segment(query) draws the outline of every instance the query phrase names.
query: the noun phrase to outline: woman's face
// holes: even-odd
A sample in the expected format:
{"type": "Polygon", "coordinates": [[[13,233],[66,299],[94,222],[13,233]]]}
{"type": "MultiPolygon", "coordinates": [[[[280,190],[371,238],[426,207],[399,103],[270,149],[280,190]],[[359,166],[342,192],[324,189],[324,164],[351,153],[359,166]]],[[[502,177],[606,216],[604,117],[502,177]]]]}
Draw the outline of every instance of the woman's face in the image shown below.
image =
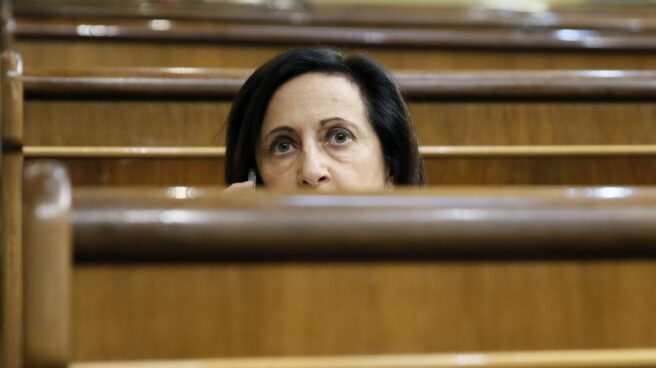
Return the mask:
{"type": "Polygon", "coordinates": [[[364,103],[357,86],[343,76],[318,73],[307,73],[293,79],[284,84],[275,92],[266,111],[256,153],[257,163],[262,180],[268,188],[289,190],[299,188],[307,188],[323,190],[383,190],[388,180],[380,143],[368,119],[364,103]]]}

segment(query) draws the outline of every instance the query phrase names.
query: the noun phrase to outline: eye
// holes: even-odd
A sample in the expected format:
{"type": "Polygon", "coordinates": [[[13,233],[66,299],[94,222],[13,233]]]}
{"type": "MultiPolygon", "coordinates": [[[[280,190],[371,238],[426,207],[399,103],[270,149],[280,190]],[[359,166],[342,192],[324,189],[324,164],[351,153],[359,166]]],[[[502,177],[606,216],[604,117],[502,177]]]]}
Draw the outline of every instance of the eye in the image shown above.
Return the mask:
{"type": "Polygon", "coordinates": [[[331,130],[328,134],[328,142],[333,145],[344,145],[348,143],[353,140],[352,134],[346,129],[339,128],[331,130]]]}
{"type": "Polygon", "coordinates": [[[270,152],[275,155],[284,155],[290,153],[296,149],[296,143],[289,138],[285,137],[280,137],[275,140],[271,145],[270,152]]]}

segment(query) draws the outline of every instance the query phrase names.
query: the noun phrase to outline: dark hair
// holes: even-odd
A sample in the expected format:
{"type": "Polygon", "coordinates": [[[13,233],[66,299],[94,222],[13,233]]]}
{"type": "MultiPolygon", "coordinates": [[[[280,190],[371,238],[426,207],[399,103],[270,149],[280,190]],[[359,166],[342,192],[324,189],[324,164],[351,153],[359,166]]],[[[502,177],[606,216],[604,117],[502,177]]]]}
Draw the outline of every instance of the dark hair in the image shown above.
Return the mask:
{"type": "MultiPolygon", "coordinates": [[[[369,120],[380,142],[386,167],[395,185],[425,185],[425,175],[423,161],[419,153],[417,141],[407,108],[396,85],[380,66],[367,57],[361,56],[344,57],[341,53],[328,49],[300,49],[287,52],[276,57],[264,64],[251,75],[239,91],[234,101],[227,121],[225,179],[228,185],[247,180],[249,168],[257,170],[256,161],[256,149],[265,113],[272,97],[278,88],[292,79],[305,73],[316,72],[344,76],[358,86],[365,104],[369,120]]],[[[261,185],[261,176],[258,172],[258,180],[261,185]]]]}

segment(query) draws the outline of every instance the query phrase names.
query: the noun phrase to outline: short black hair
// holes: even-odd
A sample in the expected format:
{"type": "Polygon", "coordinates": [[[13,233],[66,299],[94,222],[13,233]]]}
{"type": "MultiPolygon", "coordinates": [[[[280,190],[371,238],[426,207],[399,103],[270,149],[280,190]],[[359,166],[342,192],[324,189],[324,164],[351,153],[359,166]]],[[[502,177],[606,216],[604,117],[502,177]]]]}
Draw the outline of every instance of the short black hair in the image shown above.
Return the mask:
{"type": "MultiPolygon", "coordinates": [[[[407,107],[396,85],[383,69],[368,57],[358,55],[346,57],[338,51],[322,48],[292,50],[277,56],[258,68],[247,80],[241,88],[233,102],[227,121],[226,138],[225,180],[227,185],[247,180],[250,167],[257,170],[256,159],[256,150],[266,110],[275,92],[285,83],[296,77],[311,72],[340,75],[348,79],[357,85],[364,100],[369,120],[380,142],[387,171],[395,185],[405,185],[424,186],[426,181],[423,159],[420,155],[416,136],[407,107]]],[[[258,172],[258,184],[262,183],[258,172]]]]}

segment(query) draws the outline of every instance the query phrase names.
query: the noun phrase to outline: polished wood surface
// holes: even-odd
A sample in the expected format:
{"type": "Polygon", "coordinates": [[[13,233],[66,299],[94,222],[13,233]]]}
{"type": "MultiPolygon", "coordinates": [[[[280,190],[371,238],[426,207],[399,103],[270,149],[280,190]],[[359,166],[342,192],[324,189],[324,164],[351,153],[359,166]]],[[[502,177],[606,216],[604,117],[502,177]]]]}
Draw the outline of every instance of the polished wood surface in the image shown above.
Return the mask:
{"type": "Polygon", "coordinates": [[[60,165],[52,163],[26,166],[24,186],[24,265],[23,270],[24,292],[24,365],[31,367],[65,367],[70,360],[71,346],[71,287],[72,259],[70,218],[71,196],[71,189],[65,169],[60,165]]]}
{"type": "Polygon", "coordinates": [[[3,367],[14,368],[23,367],[22,355],[23,343],[23,334],[22,271],[23,264],[21,204],[22,187],[20,182],[23,164],[23,156],[17,152],[2,152],[2,164],[1,204],[2,214],[0,218],[2,227],[1,236],[2,266],[1,270],[2,274],[2,314],[1,318],[2,324],[0,349],[3,367]]]}
{"type": "Polygon", "coordinates": [[[291,47],[322,45],[343,48],[351,52],[366,52],[388,68],[407,69],[468,70],[509,69],[638,69],[653,70],[656,65],[653,55],[656,51],[656,44],[651,34],[579,29],[456,29],[452,30],[428,29],[304,26],[284,25],[178,22],[167,21],[165,28],[146,20],[119,21],[115,22],[69,20],[51,21],[41,19],[37,21],[20,20],[16,22],[15,49],[23,55],[27,66],[61,68],[128,67],[255,67],[291,47]]]}
{"type": "MultiPolygon", "coordinates": [[[[95,66],[113,67],[258,67],[275,56],[289,49],[289,47],[260,44],[240,45],[229,43],[213,43],[206,45],[188,42],[123,42],[107,40],[101,43],[53,39],[45,42],[27,39],[18,41],[15,47],[24,57],[27,66],[49,68],[87,68],[95,66]]],[[[439,48],[432,49],[410,48],[406,49],[380,48],[348,48],[350,52],[367,54],[386,67],[394,69],[473,70],[492,70],[525,69],[535,70],[550,69],[624,69],[653,70],[656,66],[652,51],[632,51],[622,52],[601,50],[586,52],[571,50],[556,51],[504,50],[488,49],[484,50],[439,48]]]]}
{"type": "Polygon", "coordinates": [[[12,53],[3,53],[1,58],[2,74],[0,81],[2,88],[0,95],[1,142],[2,152],[1,162],[2,172],[0,178],[1,198],[0,202],[1,210],[0,218],[2,273],[2,281],[1,292],[2,308],[0,320],[2,324],[0,347],[2,366],[17,368],[22,366],[22,322],[23,318],[22,303],[22,256],[21,185],[23,158],[21,150],[22,144],[22,124],[23,92],[20,76],[22,69],[19,57],[12,53]]]}
{"type": "MultiPolygon", "coordinates": [[[[430,184],[654,184],[653,169],[655,134],[650,134],[656,109],[653,103],[655,74],[651,72],[621,71],[554,71],[550,72],[404,73],[394,74],[408,102],[427,163],[430,184]]],[[[232,98],[249,71],[242,69],[219,70],[184,68],[180,69],[145,69],[66,71],[29,70],[25,76],[25,153],[29,158],[52,157],[68,158],[74,184],[104,184],[148,184],[148,174],[154,183],[170,185],[213,185],[221,183],[222,173],[203,177],[202,170],[214,171],[222,167],[225,122],[232,98]],[[77,173],[86,169],[91,174],[77,173]],[[166,173],[167,169],[182,171],[166,173]],[[127,171],[139,167],[131,174],[127,171]]]]}
{"type": "Polygon", "coordinates": [[[96,2],[91,4],[87,1],[16,1],[15,10],[20,18],[38,17],[90,19],[107,18],[115,19],[136,18],[175,20],[185,19],[257,23],[307,25],[355,25],[446,28],[450,27],[485,28],[505,27],[520,28],[540,28],[609,29],[631,32],[646,32],[656,28],[653,15],[654,5],[620,4],[569,5],[544,4],[541,12],[530,6],[518,9],[503,4],[469,5],[458,6],[405,4],[294,2],[290,3],[245,3],[227,1],[206,3],[136,3],[96,2]]]}
{"type": "MultiPolygon", "coordinates": [[[[408,99],[419,99],[430,97],[486,98],[492,95],[530,98],[534,97],[605,98],[642,98],[651,99],[656,89],[654,83],[656,72],[648,71],[618,70],[542,71],[449,72],[421,71],[392,73],[393,78],[408,99]]],[[[120,96],[149,97],[189,97],[213,99],[234,96],[251,73],[252,69],[170,68],[123,68],[119,69],[102,68],[73,70],[28,69],[23,79],[27,94],[36,97],[48,97],[73,96],[82,97],[97,96],[101,97],[120,96]]]]}
{"type": "MultiPolygon", "coordinates": [[[[512,157],[613,157],[648,156],[656,155],[656,145],[568,145],[566,146],[419,146],[419,152],[425,159],[436,158],[468,157],[481,158],[512,157]]],[[[25,156],[31,158],[135,158],[139,159],[154,158],[225,158],[225,147],[125,147],[103,146],[96,147],[54,146],[43,147],[35,146],[27,146],[22,149],[25,156]]]]}
{"type": "MultiPolygon", "coordinates": [[[[18,39],[15,47],[24,57],[27,66],[43,68],[68,68],[72,69],[97,67],[257,67],[291,47],[262,44],[239,45],[232,43],[216,43],[132,41],[128,42],[105,40],[101,43],[85,40],[75,41],[71,40],[51,39],[42,42],[37,39],[18,39]]],[[[352,53],[366,53],[386,67],[392,69],[473,70],[496,70],[519,69],[541,70],[546,69],[621,69],[654,70],[656,62],[652,51],[628,51],[624,52],[603,50],[581,51],[571,49],[558,51],[548,50],[499,50],[488,48],[483,50],[440,48],[408,48],[404,49],[380,47],[368,48],[347,48],[352,53]]],[[[298,43],[296,47],[304,46],[298,43]]]]}
{"type": "Polygon", "coordinates": [[[93,257],[142,255],[150,261],[161,255],[188,255],[204,260],[213,255],[238,254],[252,258],[283,254],[341,258],[356,255],[369,257],[444,254],[452,256],[492,252],[508,258],[516,253],[525,254],[566,251],[584,256],[588,254],[610,256],[615,252],[640,251],[647,255],[654,251],[653,242],[656,237],[656,190],[625,187],[535,189],[525,188],[478,190],[456,189],[415,191],[398,189],[390,197],[363,193],[348,195],[311,193],[281,197],[264,193],[259,194],[209,193],[192,188],[175,188],[164,191],[111,190],[77,190],[74,200],[73,221],[76,253],[93,257]]]}
{"type": "Polygon", "coordinates": [[[17,21],[15,35],[18,40],[22,38],[51,38],[129,40],[151,40],[207,42],[228,42],[290,44],[327,44],[357,46],[376,46],[482,48],[502,49],[507,48],[551,49],[656,50],[656,42],[650,34],[609,32],[598,30],[569,30],[570,37],[559,36],[557,31],[536,29],[526,32],[521,29],[477,30],[456,30],[448,31],[425,29],[374,28],[307,26],[267,25],[210,23],[206,24],[186,23],[169,23],[168,29],[159,29],[150,22],[144,21],[122,22],[94,22],[86,25],[78,20],[53,22],[42,20],[37,22],[17,21]]]}
{"type": "MultiPolygon", "coordinates": [[[[604,100],[568,101],[564,98],[558,101],[530,101],[506,98],[502,101],[479,101],[473,100],[447,101],[437,98],[421,101],[409,101],[409,108],[421,145],[647,145],[656,143],[656,136],[652,122],[656,112],[656,105],[650,101],[608,101],[604,100]]],[[[225,122],[230,108],[230,102],[225,100],[132,100],[127,96],[122,100],[57,99],[51,100],[28,99],[25,103],[25,146],[83,146],[204,147],[224,145],[225,122]]]]}
{"type": "MultiPolygon", "coordinates": [[[[653,103],[655,74],[651,72],[609,71],[572,72],[488,73],[409,73],[395,74],[406,98],[421,142],[425,145],[642,145],[655,143],[651,122],[656,110],[653,103]]],[[[26,146],[173,146],[198,147],[223,145],[224,126],[232,97],[241,84],[240,80],[248,72],[236,70],[129,70],[70,73],[30,71],[24,78],[27,97],[25,104],[26,146]]]]}
{"type": "Polygon", "coordinates": [[[91,19],[106,18],[118,19],[125,18],[165,19],[172,21],[183,19],[260,23],[306,25],[365,25],[407,27],[463,27],[490,28],[499,27],[601,29],[610,29],[629,32],[650,31],[654,29],[653,5],[638,6],[631,4],[620,6],[609,4],[599,4],[584,6],[560,5],[551,4],[542,11],[529,11],[507,7],[502,4],[482,6],[473,5],[465,6],[382,4],[299,2],[278,8],[279,3],[242,3],[234,2],[190,3],[149,3],[143,4],[109,2],[104,4],[84,2],[23,1],[16,1],[15,10],[20,18],[38,17],[91,19]]]}
{"type": "Polygon", "coordinates": [[[650,188],[452,189],[349,196],[315,194],[287,196],[259,193],[237,196],[191,188],[172,188],[158,192],[103,190],[76,190],[74,204],[74,239],[78,256],[74,271],[74,361],[254,356],[389,354],[465,351],[630,348],[656,344],[656,330],[651,322],[656,305],[650,281],[655,275],[653,247],[656,196],[650,188]],[[321,259],[306,259],[312,253],[325,256],[321,259]],[[134,258],[144,251],[148,258],[134,258]],[[84,255],[83,248],[96,247],[84,255]]]}
{"type": "Polygon", "coordinates": [[[226,263],[213,265],[206,262],[160,264],[81,264],[74,269],[74,361],[145,359],[184,359],[203,357],[355,354],[388,354],[468,351],[623,348],[654,346],[656,339],[653,321],[656,302],[651,281],[656,275],[654,260],[602,260],[576,261],[563,259],[551,261],[428,261],[276,263],[226,263]]]}
{"type": "Polygon", "coordinates": [[[396,368],[453,368],[465,365],[481,367],[521,367],[525,368],[552,367],[584,368],[589,367],[649,367],[655,365],[656,355],[653,349],[610,349],[606,350],[564,350],[558,351],[495,353],[477,353],[367,356],[325,357],[246,358],[214,359],[187,361],[143,361],[121,362],[96,362],[74,363],[70,368],[150,368],[154,367],[181,368],[191,365],[201,368],[262,368],[274,366],[282,368],[373,368],[377,367],[396,368]]]}
{"type": "MultiPolygon", "coordinates": [[[[425,158],[429,185],[653,185],[656,181],[656,157],[649,155],[575,155],[571,156],[563,155],[553,157],[527,156],[518,154],[498,157],[464,156],[425,158]]],[[[224,161],[220,158],[191,157],[187,158],[89,158],[59,158],[66,166],[70,172],[74,185],[128,186],[139,185],[171,185],[178,186],[201,185],[224,185],[224,161]]],[[[36,157],[26,159],[32,161],[36,157]]]]}
{"type": "Polygon", "coordinates": [[[20,55],[10,51],[2,53],[2,73],[1,80],[3,93],[2,100],[2,110],[1,114],[2,124],[2,137],[4,145],[10,147],[20,147],[23,141],[23,110],[24,94],[22,80],[23,67],[20,55]]]}

